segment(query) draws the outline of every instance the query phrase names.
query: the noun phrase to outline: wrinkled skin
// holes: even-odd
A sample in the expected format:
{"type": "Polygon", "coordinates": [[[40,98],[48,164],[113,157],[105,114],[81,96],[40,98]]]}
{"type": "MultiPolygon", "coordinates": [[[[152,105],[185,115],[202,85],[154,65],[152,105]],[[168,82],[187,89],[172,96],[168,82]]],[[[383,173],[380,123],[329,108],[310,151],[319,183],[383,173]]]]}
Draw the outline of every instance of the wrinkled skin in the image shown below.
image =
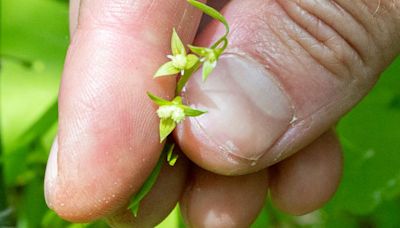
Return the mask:
{"type": "Polygon", "coordinates": [[[175,77],[151,78],[158,67],[167,60],[172,26],[176,28],[184,42],[208,46],[224,32],[223,25],[204,19],[199,27],[201,14],[182,0],[72,0],[70,11],[70,31],[72,37],[63,72],[59,100],[59,130],[50,155],[46,173],[45,190],[47,204],[62,217],[70,221],[83,222],[106,217],[108,222],[115,227],[152,227],[164,218],[180,198],[185,221],[191,227],[246,227],[254,220],[268,191],[274,204],[283,211],[298,215],[318,209],[333,195],[340,181],[342,159],[340,146],[331,128],[347,112],[371,89],[380,74],[400,52],[400,0],[344,0],[319,1],[311,0],[258,0],[208,1],[221,10],[231,26],[230,46],[205,84],[196,77],[190,80],[183,96],[190,105],[206,109],[210,112],[198,119],[186,119],[174,133],[175,140],[191,162],[181,159],[175,168],[164,167],[156,186],[143,202],[143,212],[135,219],[125,211],[130,198],[141,186],[158,160],[162,146],[158,140],[158,119],[155,113],[156,107],[146,96],[147,91],[166,98],[173,98],[175,77]]]}

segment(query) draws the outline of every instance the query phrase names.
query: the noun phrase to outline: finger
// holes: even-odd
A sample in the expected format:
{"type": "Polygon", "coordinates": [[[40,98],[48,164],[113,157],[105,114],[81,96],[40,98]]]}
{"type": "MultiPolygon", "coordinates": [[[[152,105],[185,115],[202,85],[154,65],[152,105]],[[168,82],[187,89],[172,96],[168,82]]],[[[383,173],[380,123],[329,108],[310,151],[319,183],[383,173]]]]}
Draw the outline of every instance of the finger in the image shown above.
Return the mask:
{"type": "MultiPolygon", "coordinates": [[[[391,40],[399,40],[400,21],[395,21],[396,13],[387,9],[383,15],[372,15],[362,1],[300,1],[283,0],[275,1],[251,0],[247,1],[230,1],[222,11],[231,25],[230,43],[226,54],[220,59],[216,68],[205,83],[201,82],[200,72],[192,77],[183,95],[187,103],[198,109],[207,110],[208,113],[197,118],[190,118],[177,128],[176,136],[182,149],[192,161],[205,169],[222,174],[243,174],[260,170],[283,159],[309,144],[327,130],[365,95],[377,79],[378,75],[400,50],[400,43],[394,44],[391,40]],[[383,47],[392,42],[391,50],[383,47]]],[[[224,27],[218,23],[211,23],[197,38],[197,45],[209,45],[224,33],[224,27]]]]}
{"type": "Polygon", "coordinates": [[[261,210],[266,196],[267,182],[267,174],[266,170],[247,175],[231,177],[218,175],[196,167],[193,170],[189,179],[190,183],[185,192],[180,202],[181,208],[186,224],[190,227],[249,227],[261,210]]]}
{"type": "Polygon", "coordinates": [[[186,180],[187,172],[188,162],[184,157],[180,156],[176,164],[172,167],[166,163],[163,166],[160,174],[155,184],[152,189],[141,202],[137,217],[133,216],[132,212],[124,207],[115,214],[108,218],[107,221],[110,226],[119,228],[128,227],[139,227],[148,228],[154,227],[158,224],[170,213],[177,203],[184,189],[186,180]]]}
{"type": "Polygon", "coordinates": [[[320,208],[331,198],[338,187],[340,181],[342,170],[342,155],[339,142],[332,130],[323,135],[310,145],[295,154],[287,159],[269,168],[270,178],[270,195],[274,205],[281,210],[294,215],[300,215],[308,213],[320,208]]]}
{"type": "Polygon", "coordinates": [[[69,5],[69,29],[70,35],[72,38],[75,31],[78,24],[79,10],[81,0],[70,0],[69,5]]]}
{"type": "Polygon", "coordinates": [[[183,40],[188,43],[194,36],[201,14],[184,1],[106,0],[99,1],[91,0],[82,0],[80,4],[78,24],[68,51],[61,86],[59,100],[59,126],[58,139],[51,153],[45,183],[47,204],[62,217],[72,221],[87,221],[111,214],[126,203],[133,194],[139,189],[157,161],[162,147],[158,137],[158,118],[155,114],[155,107],[146,95],[147,90],[164,97],[172,97],[176,80],[172,77],[154,80],[152,76],[158,67],[166,60],[165,56],[169,51],[171,30],[176,27],[183,40]]]}

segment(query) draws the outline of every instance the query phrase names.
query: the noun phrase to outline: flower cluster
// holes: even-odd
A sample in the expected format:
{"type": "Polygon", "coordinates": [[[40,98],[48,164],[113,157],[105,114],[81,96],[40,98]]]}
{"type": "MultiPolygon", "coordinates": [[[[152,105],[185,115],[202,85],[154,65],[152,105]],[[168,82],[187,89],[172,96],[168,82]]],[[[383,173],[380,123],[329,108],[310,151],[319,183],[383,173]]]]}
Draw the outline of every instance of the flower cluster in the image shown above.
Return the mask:
{"type": "Polygon", "coordinates": [[[158,115],[160,119],[166,119],[170,118],[175,122],[178,124],[185,118],[185,114],[182,108],[179,107],[175,105],[163,105],[165,106],[160,106],[160,107],[157,111],[157,115],[158,115]]]}
{"type": "MultiPolygon", "coordinates": [[[[182,99],[179,95],[191,76],[202,66],[202,77],[204,82],[214,69],[220,56],[224,51],[228,44],[227,36],[229,32],[229,27],[225,18],[216,10],[196,0],[187,0],[187,2],[209,16],[221,22],[226,27],[226,33],[216,42],[210,47],[200,47],[187,45],[192,53],[188,54],[186,49],[174,28],[172,32],[171,45],[171,54],[166,56],[170,61],[163,64],[156,72],[154,76],[156,78],[160,77],[180,74],[175,93],[175,98],[170,101],[154,95],[149,92],[147,93],[150,99],[159,107],[156,112],[160,120],[159,128],[160,142],[162,143],[172,132],[176,127],[180,123],[187,117],[197,117],[207,112],[198,110],[182,104],[182,99]]],[[[156,181],[161,169],[164,160],[162,156],[154,169],[141,188],[132,198],[128,207],[136,217],[138,212],[140,203],[150,190],[156,181]]],[[[166,155],[168,163],[173,167],[179,155],[173,153],[174,144],[166,143],[162,153],[166,155]]]]}
{"type": "MultiPolygon", "coordinates": [[[[191,45],[187,45],[192,53],[188,54],[183,43],[175,29],[172,30],[171,47],[171,54],[167,55],[167,59],[171,60],[163,64],[156,72],[154,76],[155,78],[174,75],[180,73],[181,76],[178,82],[176,92],[176,97],[172,100],[170,105],[165,104],[166,100],[161,105],[160,101],[163,100],[149,93],[150,98],[161,107],[156,111],[160,119],[160,138],[161,142],[171,133],[176,126],[184,120],[186,116],[189,116],[185,110],[190,107],[185,106],[186,109],[182,108],[182,103],[179,95],[185,85],[194,72],[202,66],[202,77],[204,82],[214,69],[220,56],[226,48],[228,43],[227,38],[229,27],[225,18],[216,10],[206,5],[195,0],[188,0],[188,2],[210,16],[224,24],[226,28],[226,34],[210,47],[200,47],[191,45]],[[178,99],[180,104],[174,104],[178,99]]],[[[197,111],[196,116],[204,113],[204,111],[190,109],[193,111],[197,111]]]]}
{"type": "Polygon", "coordinates": [[[160,142],[164,141],[167,137],[175,128],[177,124],[184,120],[186,116],[195,117],[201,115],[205,113],[205,111],[197,110],[185,105],[183,105],[181,96],[177,96],[171,101],[166,100],[152,94],[148,92],[148,95],[151,100],[159,106],[157,113],[160,119],[159,132],[160,130],[160,142]]]}

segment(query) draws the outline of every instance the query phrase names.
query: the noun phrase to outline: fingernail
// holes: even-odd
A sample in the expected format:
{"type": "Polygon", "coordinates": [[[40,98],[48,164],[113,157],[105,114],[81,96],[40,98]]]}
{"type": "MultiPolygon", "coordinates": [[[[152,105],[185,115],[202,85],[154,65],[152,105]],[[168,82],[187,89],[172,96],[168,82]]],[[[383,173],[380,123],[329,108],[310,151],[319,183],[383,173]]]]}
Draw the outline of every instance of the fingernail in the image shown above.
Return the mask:
{"type": "Polygon", "coordinates": [[[51,202],[49,198],[58,174],[58,166],[57,162],[58,156],[58,141],[56,136],[52,145],[47,164],[46,168],[45,179],[45,199],[47,204],[50,208],[52,207],[51,202]]]}
{"type": "Polygon", "coordinates": [[[195,108],[208,111],[208,113],[194,119],[191,123],[197,123],[198,134],[202,134],[221,151],[229,153],[241,158],[252,160],[258,160],[268,149],[287,129],[292,118],[292,110],[289,100],[277,82],[264,66],[249,58],[233,54],[228,54],[220,57],[217,66],[204,84],[201,79],[200,71],[195,74],[187,85],[184,95],[186,102],[195,108]]]}

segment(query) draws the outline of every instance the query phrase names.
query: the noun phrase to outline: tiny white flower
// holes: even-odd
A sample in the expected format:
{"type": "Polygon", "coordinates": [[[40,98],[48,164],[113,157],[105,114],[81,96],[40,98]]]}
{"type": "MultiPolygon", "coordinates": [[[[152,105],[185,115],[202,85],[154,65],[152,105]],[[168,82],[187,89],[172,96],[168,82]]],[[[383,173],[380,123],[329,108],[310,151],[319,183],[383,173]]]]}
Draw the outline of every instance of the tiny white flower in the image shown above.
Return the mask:
{"type": "Polygon", "coordinates": [[[179,123],[185,118],[185,114],[183,109],[175,105],[162,105],[164,106],[160,106],[157,111],[157,115],[162,119],[166,119],[171,118],[174,122],[179,123]]]}
{"type": "Polygon", "coordinates": [[[174,67],[180,70],[184,70],[186,68],[187,64],[187,56],[183,54],[179,54],[174,56],[170,55],[166,56],[171,59],[174,67]]]}
{"type": "Polygon", "coordinates": [[[164,119],[169,118],[171,117],[173,112],[174,112],[174,107],[170,105],[162,105],[164,106],[160,106],[157,111],[157,116],[158,114],[159,118],[163,118],[164,119]]]}
{"type": "Polygon", "coordinates": [[[171,118],[177,123],[180,123],[183,119],[184,121],[185,115],[184,110],[182,108],[176,107],[176,108],[172,114],[171,118]]]}

